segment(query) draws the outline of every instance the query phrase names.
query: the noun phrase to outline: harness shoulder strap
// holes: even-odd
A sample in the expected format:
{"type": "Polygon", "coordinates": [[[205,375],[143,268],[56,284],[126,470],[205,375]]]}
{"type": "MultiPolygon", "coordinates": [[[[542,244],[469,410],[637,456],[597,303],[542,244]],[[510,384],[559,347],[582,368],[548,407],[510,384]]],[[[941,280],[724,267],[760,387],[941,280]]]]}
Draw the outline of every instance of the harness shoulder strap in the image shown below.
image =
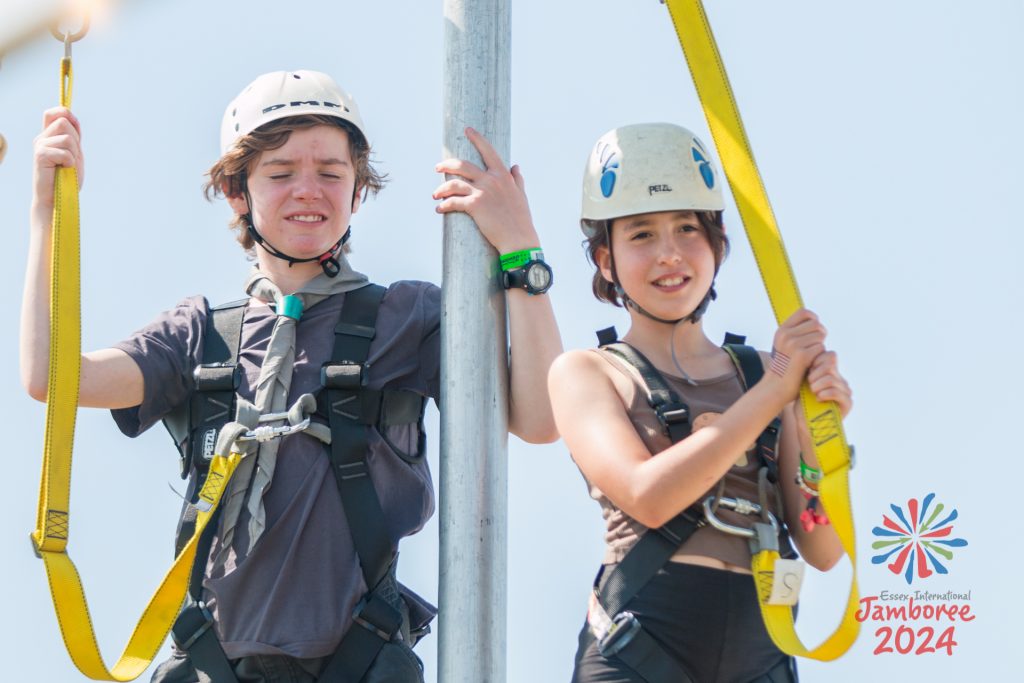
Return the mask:
{"type": "Polygon", "coordinates": [[[637,370],[647,390],[648,402],[654,410],[660,423],[672,442],[678,442],[690,434],[692,429],[688,407],[667,383],[661,374],[641,352],[624,341],[600,347],[624,361],[637,370]]]}
{"type": "MultiPolygon", "coordinates": [[[[704,523],[697,508],[691,507],[678,515],[660,528],[648,530],[620,562],[604,577],[599,576],[595,586],[595,595],[600,606],[615,624],[598,643],[599,651],[606,657],[615,656],[650,680],[669,680],[691,683],[692,678],[642,627],[631,614],[622,611],[628,603],[668,561],[679,547],[704,523]]],[[[646,388],[648,400],[669,439],[675,443],[687,437],[691,432],[689,409],[649,360],[635,348],[624,342],[602,344],[602,349],[622,360],[637,370],[646,388]]],[[[613,338],[606,334],[603,339],[613,338]]]]}
{"type": "Polygon", "coordinates": [[[368,592],[360,601],[353,615],[354,622],[320,676],[320,680],[356,683],[361,680],[384,644],[393,638],[402,626],[403,617],[397,593],[388,587],[396,552],[385,524],[384,513],[369,473],[366,459],[369,427],[360,417],[359,402],[367,380],[366,363],[371,343],[376,333],[375,325],[380,304],[386,289],[372,284],[346,293],[339,322],[336,327],[332,360],[323,366],[321,374],[326,396],[332,437],[331,463],[368,592]]]}
{"type": "MultiPolygon", "coordinates": [[[[748,390],[760,381],[764,374],[764,369],[760,354],[756,349],[741,342],[746,338],[727,333],[725,342],[722,347],[729,355],[737,369],[745,390],[748,390]]],[[[776,416],[765,428],[758,437],[756,443],[756,451],[763,464],[768,470],[768,478],[775,485],[778,481],[778,447],[781,430],[781,420],[776,416]]]]}
{"type": "MultiPolygon", "coordinates": [[[[242,321],[247,301],[243,299],[214,307],[208,309],[200,364],[195,371],[196,393],[214,391],[230,381],[232,392],[237,386],[237,376],[230,376],[237,363],[242,321]]],[[[209,410],[211,406],[201,401],[195,402],[190,399],[163,418],[163,422],[181,455],[181,478],[188,476],[196,444],[192,438],[193,427],[215,420],[223,410],[219,408],[209,410]],[[201,421],[194,421],[197,415],[201,421]]],[[[206,451],[200,443],[200,452],[206,451]]]]}
{"type": "MultiPolygon", "coordinates": [[[[184,438],[178,438],[171,422],[166,417],[164,422],[179,448],[182,460],[182,477],[191,475],[187,499],[182,511],[176,536],[175,551],[177,555],[193,535],[197,521],[198,507],[194,505],[206,479],[218,434],[234,413],[235,396],[240,382],[240,369],[238,365],[242,324],[248,300],[244,299],[209,308],[204,334],[201,361],[194,374],[195,388],[187,404],[175,412],[179,421],[183,412],[185,425],[184,438]]],[[[214,532],[218,525],[221,508],[218,507],[197,543],[196,557],[191,569],[188,591],[190,599],[172,626],[172,638],[180,650],[187,651],[194,666],[211,680],[233,683],[237,680],[213,629],[213,616],[202,601],[202,582],[214,532]]]]}
{"type": "Polygon", "coordinates": [[[205,481],[219,431],[230,420],[234,410],[235,396],[240,380],[240,370],[237,363],[243,318],[248,300],[244,299],[210,308],[205,325],[201,361],[194,374],[195,388],[188,401],[162,420],[180,452],[182,479],[191,476],[176,535],[175,548],[176,557],[195,531],[197,509],[193,504],[205,481]]]}

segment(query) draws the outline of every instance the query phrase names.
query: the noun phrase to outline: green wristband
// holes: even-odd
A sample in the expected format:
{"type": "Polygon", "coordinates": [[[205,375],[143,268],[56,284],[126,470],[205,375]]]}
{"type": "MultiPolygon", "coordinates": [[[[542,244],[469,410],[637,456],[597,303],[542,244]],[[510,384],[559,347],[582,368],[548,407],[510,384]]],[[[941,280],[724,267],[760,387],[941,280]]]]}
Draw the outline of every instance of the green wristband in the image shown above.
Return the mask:
{"type": "Polygon", "coordinates": [[[800,456],[800,474],[803,480],[809,484],[819,484],[822,478],[822,474],[820,470],[813,468],[806,464],[801,453],[800,456]]]}
{"type": "Polygon", "coordinates": [[[508,271],[523,267],[532,260],[543,260],[543,250],[539,248],[530,248],[504,254],[500,255],[500,265],[502,271],[508,271]]]}

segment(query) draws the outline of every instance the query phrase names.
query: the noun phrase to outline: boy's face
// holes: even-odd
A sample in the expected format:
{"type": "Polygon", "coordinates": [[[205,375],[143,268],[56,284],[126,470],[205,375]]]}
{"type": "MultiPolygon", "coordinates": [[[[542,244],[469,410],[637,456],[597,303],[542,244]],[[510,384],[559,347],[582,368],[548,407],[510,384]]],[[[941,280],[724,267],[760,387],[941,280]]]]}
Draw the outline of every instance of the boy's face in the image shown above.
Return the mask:
{"type": "MultiPolygon", "coordinates": [[[[297,258],[317,257],[329,250],[343,235],[359,205],[359,198],[355,194],[355,170],[346,131],[336,126],[322,125],[292,132],[286,144],[279,148],[260,153],[249,170],[248,188],[252,203],[251,212],[256,227],[265,240],[278,250],[297,258]]],[[[244,196],[228,198],[233,210],[241,216],[249,210],[244,196]]],[[[270,255],[257,245],[257,254],[261,262],[270,255]]]]}

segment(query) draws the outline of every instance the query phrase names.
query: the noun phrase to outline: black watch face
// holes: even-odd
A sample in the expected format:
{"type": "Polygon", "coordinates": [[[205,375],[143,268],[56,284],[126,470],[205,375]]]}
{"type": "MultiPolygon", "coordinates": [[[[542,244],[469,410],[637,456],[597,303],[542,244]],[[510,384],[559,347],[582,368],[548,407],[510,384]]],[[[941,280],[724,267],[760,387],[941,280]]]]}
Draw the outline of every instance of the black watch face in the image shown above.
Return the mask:
{"type": "Polygon", "coordinates": [[[552,280],[552,274],[550,268],[542,262],[533,262],[526,268],[526,277],[528,289],[537,292],[544,292],[549,288],[552,280]]]}

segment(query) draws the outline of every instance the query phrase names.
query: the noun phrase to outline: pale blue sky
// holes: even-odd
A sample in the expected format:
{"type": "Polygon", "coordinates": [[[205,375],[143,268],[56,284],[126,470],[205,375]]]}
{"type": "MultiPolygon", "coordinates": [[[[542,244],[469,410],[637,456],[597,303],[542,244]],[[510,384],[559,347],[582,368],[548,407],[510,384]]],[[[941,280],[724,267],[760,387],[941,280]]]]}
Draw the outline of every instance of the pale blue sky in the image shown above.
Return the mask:
{"type": "MultiPolygon", "coordinates": [[[[975,621],[957,626],[955,654],[875,655],[877,625],[866,624],[854,649],[837,663],[802,665],[805,681],[986,680],[1009,676],[1024,600],[1011,574],[1016,488],[997,486],[1021,448],[1012,430],[1022,403],[1014,390],[1024,379],[1014,346],[1024,335],[1020,311],[1022,222],[1015,204],[1021,193],[1024,4],[1020,0],[762,3],[718,0],[707,7],[805,300],[825,321],[857,402],[845,428],[860,457],[853,478],[862,595],[905,588],[903,580],[870,563],[871,531],[891,504],[930,494],[961,513],[955,531],[970,542],[949,564],[950,574],[913,585],[931,591],[971,591],[975,621]]],[[[352,3],[181,0],[177,2],[127,2],[75,48],[75,110],[83,123],[88,174],[82,197],[84,348],[111,345],[187,295],[205,293],[214,301],[237,299],[248,266],[225,226],[229,209],[201,198],[202,174],[216,157],[220,116],[228,101],[260,72],[304,68],[328,71],[357,98],[390,186],[356,216],[353,264],[376,280],[441,279],[441,224],[430,198],[441,146],[442,3],[406,0],[352,3]]],[[[627,322],[624,313],[592,300],[578,225],[580,177],[589,148],[604,130],[627,123],[666,120],[689,126],[711,142],[666,11],[656,0],[513,0],[512,161],[521,164],[545,252],[556,273],[552,297],[567,347],[593,346],[593,329],[627,322]]],[[[60,642],[41,567],[28,548],[34,520],[44,408],[24,396],[17,379],[16,313],[26,253],[32,141],[44,109],[56,103],[59,43],[45,36],[5,58],[0,73],[0,130],[11,147],[0,169],[0,221],[7,235],[2,287],[11,301],[10,334],[0,342],[8,370],[0,376],[8,445],[5,511],[0,524],[7,616],[0,627],[8,680],[80,681],[60,642]]],[[[169,561],[179,501],[166,484],[181,488],[174,451],[159,427],[132,442],[121,438],[106,413],[80,412],[73,484],[72,556],[83,575],[102,649],[112,662],[169,561]]],[[[528,447],[512,438],[510,444],[508,681],[567,681],[591,579],[603,550],[601,517],[563,446],[528,447]]],[[[707,315],[710,335],[742,331],[758,346],[769,345],[774,323],[732,202],[725,213],[734,249],[719,278],[719,298],[707,315]]],[[[813,643],[838,619],[849,573],[842,567],[827,577],[812,576],[802,600],[800,630],[813,643]]],[[[403,546],[402,579],[426,596],[437,597],[437,520],[403,546]]],[[[418,648],[434,681],[436,635],[418,648]]],[[[436,414],[430,435],[436,476],[436,414]]]]}

